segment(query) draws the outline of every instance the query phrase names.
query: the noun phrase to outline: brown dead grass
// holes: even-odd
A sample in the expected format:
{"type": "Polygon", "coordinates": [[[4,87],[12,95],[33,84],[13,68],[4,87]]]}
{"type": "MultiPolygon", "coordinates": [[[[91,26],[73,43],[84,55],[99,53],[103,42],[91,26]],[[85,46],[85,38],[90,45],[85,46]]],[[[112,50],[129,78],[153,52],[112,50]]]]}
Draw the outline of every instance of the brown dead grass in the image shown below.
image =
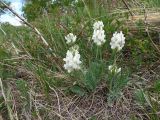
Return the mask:
{"type": "Polygon", "coordinates": [[[28,100],[30,104],[28,108],[24,108],[24,103],[21,98],[19,92],[16,87],[15,84],[14,80],[11,80],[7,83],[11,89],[12,99],[10,102],[13,104],[13,115],[17,114],[19,119],[22,120],[46,120],[44,119],[51,120],[90,120],[94,118],[97,120],[129,120],[133,117],[136,117],[137,119],[146,120],[150,120],[150,118],[144,109],[135,101],[134,94],[135,89],[137,89],[137,85],[142,86],[148,85],[152,83],[156,79],[160,78],[159,74],[160,70],[159,61],[156,62],[158,63],[153,64],[152,68],[154,68],[152,70],[144,69],[130,78],[130,84],[124,89],[123,94],[120,99],[117,100],[112,106],[107,104],[107,89],[105,85],[103,84],[99,85],[95,91],[95,92],[89,94],[85,96],[81,97],[71,94],[65,94],[65,91],[61,89],[50,87],[50,91],[48,97],[44,94],[40,87],[34,85],[34,84],[38,84],[30,81],[30,90],[29,95],[30,93],[30,99],[28,100]]]}

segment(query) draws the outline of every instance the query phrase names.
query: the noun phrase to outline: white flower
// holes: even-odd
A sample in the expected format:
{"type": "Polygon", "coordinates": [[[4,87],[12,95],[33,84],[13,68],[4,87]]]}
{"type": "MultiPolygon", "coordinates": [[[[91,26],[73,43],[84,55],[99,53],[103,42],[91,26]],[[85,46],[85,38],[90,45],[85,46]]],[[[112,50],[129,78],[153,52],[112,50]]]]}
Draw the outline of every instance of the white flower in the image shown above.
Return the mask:
{"type": "Polygon", "coordinates": [[[77,36],[72,33],[69,33],[66,37],[65,35],[65,39],[68,41],[65,43],[69,44],[70,43],[74,43],[76,41],[77,37],[77,36]]]}
{"type": "Polygon", "coordinates": [[[93,24],[93,29],[96,30],[100,30],[101,29],[102,30],[104,26],[103,22],[102,21],[98,21],[93,24]]]}
{"type": "Polygon", "coordinates": [[[92,38],[95,44],[98,44],[96,45],[101,46],[104,42],[105,44],[106,39],[105,41],[105,31],[103,29],[104,26],[102,21],[98,21],[94,23],[93,28],[94,30],[92,38]]]}
{"type": "Polygon", "coordinates": [[[110,72],[118,73],[121,72],[121,68],[117,68],[117,66],[115,65],[110,65],[108,68],[110,72]]]}
{"type": "Polygon", "coordinates": [[[73,50],[75,51],[71,50],[73,51],[69,50],[68,50],[66,54],[66,58],[62,59],[65,61],[64,67],[68,72],[69,73],[73,71],[73,70],[77,70],[80,69],[80,66],[82,62],[80,60],[80,55],[78,51],[79,50],[73,50]]]}
{"type": "Polygon", "coordinates": [[[105,31],[103,30],[94,30],[92,38],[94,42],[95,43],[99,46],[101,46],[104,42],[105,44],[106,39],[105,41],[105,31]]]}
{"type": "Polygon", "coordinates": [[[125,42],[125,38],[123,33],[122,32],[121,30],[120,33],[115,32],[113,35],[113,37],[111,39],[110,46],[111,44],[111,49],[117,49],[119,52],[124,46],[125,42]]]}

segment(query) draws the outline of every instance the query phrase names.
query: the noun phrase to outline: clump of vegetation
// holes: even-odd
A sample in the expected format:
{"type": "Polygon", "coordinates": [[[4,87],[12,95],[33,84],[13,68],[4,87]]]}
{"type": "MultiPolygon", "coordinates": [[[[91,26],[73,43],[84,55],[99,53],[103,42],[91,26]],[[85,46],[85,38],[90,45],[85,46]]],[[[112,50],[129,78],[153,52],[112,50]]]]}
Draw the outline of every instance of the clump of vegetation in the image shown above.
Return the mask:
{"type": "Polygon", "coordinates": [[[3,118],[14,120],[15,119],[37,119],[66,120],[84,119],[88,120],[119,119],[149,119],[158,120],[160,116],[159,114],[160,106],[160,98],[159,94],[160,90],[160,64],[159,59],[160,53],[159,34],[158,30],[160,25],[155,25],[146,21],[148,20],[146,11],[157,12],[157,6],[154,1],[140,1],[113,0],[109,1],[101,0],[39,0],[40,1],[32,0],[27,2],[23,9],[26,20],[22,21],[26,24],[18,27],[12,26],[6,23],[1,25],[0,38],[0,85],[2,94],[0,100],[0,112],[3,118]]]}

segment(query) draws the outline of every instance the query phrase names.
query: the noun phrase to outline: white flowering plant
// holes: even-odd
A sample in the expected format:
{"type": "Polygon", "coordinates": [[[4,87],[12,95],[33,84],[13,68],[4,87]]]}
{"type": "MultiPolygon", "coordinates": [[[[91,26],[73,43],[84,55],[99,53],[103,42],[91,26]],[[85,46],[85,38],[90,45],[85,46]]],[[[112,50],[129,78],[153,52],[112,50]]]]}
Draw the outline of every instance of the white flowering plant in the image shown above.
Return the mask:
{"type": "Polygon", "coordinates": [[[105,24],[101,21],[95,21],[92,25],[92,31],[93,31],[91,36],[86,36],[89,40],[83,41],[73,33],[71,33],[65,36],[66,44],[73,43],[69,45],[69,50],[67,50],[66,57],[62,60],[64,60],[64,68],[71,78],[78,79],[74,81],[74,85],[70,88],[71,91],[77,93],[77,88],[82,96],[86,92],[95,90],[98,84],[103,80],[105,80],[107,88],[109,91],[108,95],[108,99],[109,103],[111,103],[115,101],[119,95],[121,95],[123,89],[127,84],[128,80],[126,79],[127,77],[125,73],[124,75],[123,68],[119,67],[117,61],[121,55],[121,52],[125,44],[125,36],[122,31],[118,32],[114,32],[112,37],[109,39],[105,31],[105,24]],[[111,52],[111,58],[106,61],[104,57],[104,52],[109,51],[111,52]],[[75,45],[80,47],[78,47],[74,48],[75,45]],[[90,57],[86,56],[90,54],[90,57]],[[109,50],[108,47],[107,46],[109,46],[109,50]]]}
{"type": "Polygon", "coordinates": [[[80,68],[80,66],[82,62],[80,60],[80,55],[77,49],[70,49],[72,50],[68,50],[66,54],[66,58],[62,59],[65,61],[64,67],[68,72],[69,73],[75,70],[79,70],[80,68]]]}
{"type": "Polygon", "coordinates": [[[117,49],[115,50],[120,51],[124,46],[125,42],[125,38],[123,33],[122,32],[121,30],[118,34],[117,32],[114,33],[112,38],[111,39],[110,46],[111,44],[111,49],[117,49]]]}
{"type": "Polygon", "coordinates": [[[111,63],[108,67],[108,77],[107,75],[108,79],[109,87],[108,86],[110,93],[109,91],[108,98],[108,103],[111,104],[120,96],[122,95],[122,91],[125,86],[127,85],[128,81],[129,74],[125,69],[125,73],[123,70],[123,68],[119,67],[118,68],[117,61],[120,59],[121,53],[120,53],[125,44],[125,39],[124,35],[121,30],[120,32],[117,32],[113,33],[113,35],[110,42],[110,46],[112,51],[111,63]]]}

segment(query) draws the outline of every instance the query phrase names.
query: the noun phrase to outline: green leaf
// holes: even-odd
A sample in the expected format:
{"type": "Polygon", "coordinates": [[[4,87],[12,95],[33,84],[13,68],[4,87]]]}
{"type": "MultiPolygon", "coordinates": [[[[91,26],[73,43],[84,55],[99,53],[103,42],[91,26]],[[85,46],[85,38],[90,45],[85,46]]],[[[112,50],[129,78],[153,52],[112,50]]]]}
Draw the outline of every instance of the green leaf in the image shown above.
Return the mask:
{"type": "Polygon", "coordinates": [[[99,82],[100,82],[104,67],[104,64],[101,62],[102,63],[94,62],[92,63],[91,63],[87,72],[85,75],[84,83],[88,89],[93,90],[95,89],[99,82]]]}
{"type": "Polygon", "coordinates": [[[109,106],[112,106],[115,101],[119,98],[121,98],[119,97],[123,94],[119,91],[113,91],[109,93],[107,98],[107,102],[109,106]]]}
{"type": "Polygon", "coordinates": [[[77,85],[73,86],[70,88],[70,91],[80,96],[84,96],[86,92],[85,91],[84,89],[77,85]]]}
{"type": "Polygon", "coordinates": [[[145,101],[146,102],[145,98],[145,94],[143,90],[139,89],[135,91],[135,97],[136,101],[142,105],[144,105],[145,101]]]}
{"type": "Polygon", "coordinates": [[[157,80],[154,85],[154,89],[156,92],[160,92],[160,80],[157,80]]]}

